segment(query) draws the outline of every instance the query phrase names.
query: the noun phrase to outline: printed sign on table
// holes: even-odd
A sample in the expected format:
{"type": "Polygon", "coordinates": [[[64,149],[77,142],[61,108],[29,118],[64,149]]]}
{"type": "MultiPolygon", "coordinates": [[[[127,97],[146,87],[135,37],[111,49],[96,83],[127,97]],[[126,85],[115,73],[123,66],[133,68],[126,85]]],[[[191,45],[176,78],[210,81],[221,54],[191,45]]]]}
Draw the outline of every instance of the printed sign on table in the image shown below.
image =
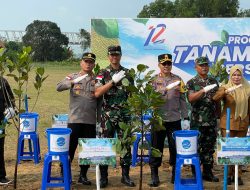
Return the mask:
{"type": "Polygon", "coordinates": [[[116,143],[117,139],[115,138],[79,138],[78,141],[78,145],[79,155],[78,153],[79,159],[79,164],[82,165],[87,165],[91,164],[98,165],[98,164],[103,165],[110,165],[115,166],[116,164],[116,143]]]}
{"type": "Polygon", "coordinates": [[[248,137],[236,138],[238,137],[231,138],[219,137],[217,140],[217,163],[219,164],[234,165],[239,164],[237,165],[242,165],[249,164],[250,162],[250,138],[248,137]]]}

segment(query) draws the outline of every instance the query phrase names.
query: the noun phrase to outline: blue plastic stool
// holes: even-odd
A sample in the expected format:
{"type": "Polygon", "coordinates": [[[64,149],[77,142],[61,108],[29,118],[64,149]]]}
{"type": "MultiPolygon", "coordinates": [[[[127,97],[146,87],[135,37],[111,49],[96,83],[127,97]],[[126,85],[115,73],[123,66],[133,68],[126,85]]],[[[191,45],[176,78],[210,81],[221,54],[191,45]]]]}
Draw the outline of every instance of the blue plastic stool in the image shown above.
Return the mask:
{"type": "Polygon", "coordinates": [[[34,159],[34,163],[37,164],[38,164],[41,159],[40,150],[39,136],[36,132],[32,133],[25,133],[21,132],[19,136],[18,143],[18,162],[19,164],[21,160],[27,160],[34,159]],[[28,146],[29,151],[27,152],[24,151],[24,148],[25,140],[28,140],[29,148],[28,146]]]}
{"type": "Polygon", "coordinates": [[[176,161],[175,178],[174,189],[177,190],[203,190],[203,185],[201,171],[200,165],[200,161],[198,156],[189,157],[185,157],[177,156],[176,161]],[[195,171],[196,175],[195,178],[187,179],[182,179],[181,176],[181,170],[183,165],[194,165],[195,167],[195,171]]]}
{"type": "Polygon", "coordinates": [[[72,179],[71,170],[71,165],[69,155],[67,154],[54,155],[47,153],[45,156],[44,160],[44,164],[42,177],[42,181],[41,190],[46,190],[46,188],[53,187],[64,187],[65,190],[70,190],[71,186],[72,179]],[[51,172],[52,162],[59,162],[62,164],[63,170],[63,176],[59,177],[53,177],[51,176],[51,172]]]}
{"type": "MultiPolygon", "coordinates": [[[[151,148],[150,150],[149,148],[148,155],[143,155],[141,158],[141,155],[138,155],[139,142],[140,142],[142,135],[141,133],[136,133],[135,136],[136,134],[136,139],[134,143],[133,144],[132,161],[132,167],[135,167],[137,163],[141,161],[142,158],[144,163],[148,163],[149,161],[150,156],[151,152],[151,148]]],[[[151,135],[148,131],[144,136],[146,140],[150,145],[151,143],[151,135]]]]}

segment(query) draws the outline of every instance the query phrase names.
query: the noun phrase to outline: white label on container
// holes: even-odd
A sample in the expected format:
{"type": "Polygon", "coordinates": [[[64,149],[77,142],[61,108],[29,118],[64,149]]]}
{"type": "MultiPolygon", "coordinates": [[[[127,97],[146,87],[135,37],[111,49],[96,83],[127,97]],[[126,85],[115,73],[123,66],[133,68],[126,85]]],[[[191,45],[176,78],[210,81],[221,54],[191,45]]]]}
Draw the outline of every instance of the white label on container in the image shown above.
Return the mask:
{"type": "Polygon", "coordinates": [[[20,118],[20,131],[23,132],[35,132],[35,118],[20,118]]]}
{"type": "Polygon", "coordinates": [[[53,157],[52,155],[52,160],[55,161],[59,160],[59,156],[55,155],[53,157]]]}
{"type": "Polygon", "coordinates": [[[50,137],[50,151],[55,152],[65,152],[69,150],[69,142],[70,136],[69,134],[63,135],[59,135],[51,134],[50,137]]]}
{"type": "Polygon", "coordinates": [[[176,142],[177,154],[184,155],[189,155],[196,154],[197,152],[197,136],[193,136],[195,137],[176,137],[176,142]]]}
{"type": "Polygon", "coordinates": [[[187,165],[191,165],[192,163],[192,159],[184,159],[184,164],[187,165]]]}
{"type": "Polygon", "coordinates": [[[30,139],[30,135],[24,135],[25,140],[26,139],[30,139]]]}

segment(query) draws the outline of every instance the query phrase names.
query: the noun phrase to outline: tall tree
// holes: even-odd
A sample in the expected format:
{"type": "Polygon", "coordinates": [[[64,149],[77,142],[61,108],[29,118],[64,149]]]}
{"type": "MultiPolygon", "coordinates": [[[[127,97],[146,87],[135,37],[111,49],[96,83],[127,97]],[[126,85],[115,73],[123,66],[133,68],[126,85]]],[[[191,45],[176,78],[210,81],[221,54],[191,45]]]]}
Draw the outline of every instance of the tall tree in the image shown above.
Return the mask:
{"type": "Polygon", "coordinates": [[[245,9],[243,10],[241,9],[238,14],[237,16],[240,17],[250,17],[250,9],[245,9]]]}
{"type": "Polygon", "coordinates": [[[138,15],[139,18],[144,18],[148,17],[148,18],[153,16],[161,18],[178,17],[235,17],[238,15],[239,5],[239,0],[183,0],[177,0],[173,1],[165,0],[156,0],[156,1],[144,6],[142,10],[138,15]]]}
{"type": "Polygon", "coordinates": [[[150,5],[145,5],[142,10],[138,15],[138,18],[147,18],[154,17],[158,18],[169,17],[173,17],[174,13],[175,13],[174,6],[173,2],[169,0],[156,0],[155,2],[148,4],[150,5]]]}
{"type": "Polygon", "coordinates": [[[89,48],[90,46],[91,40],[90,33],[84,29],[80,29],[80,36],[82,40],[81,42],[81,46],[83,50],[83,51],[89,48]]]}
{"type": "Polygon", "coordinates": [[[16,61],[18,59],[17,55],[18,56],[16,52],[21,52],[23,47],[23,44],[20,42],[11,41],[7,42],[6,40],[5,45],[6,49],[5,53],[8,58],[12,61],[16,61]]]}
{"type": "Polygon", "coordinates": [[[25,46],[31,46],[33,51],[33,59],[36,61],[50,61],[61,60],[65,59],[66,48],[64,48],[68,45],[69,41],[68,37],[61,33],[61,31],[57,24],[49,21],[42,21],[36,20],[32,22],[34,23],[29,24],[26,28],[26,34],[25,34],[22,39],[25,46]]]}

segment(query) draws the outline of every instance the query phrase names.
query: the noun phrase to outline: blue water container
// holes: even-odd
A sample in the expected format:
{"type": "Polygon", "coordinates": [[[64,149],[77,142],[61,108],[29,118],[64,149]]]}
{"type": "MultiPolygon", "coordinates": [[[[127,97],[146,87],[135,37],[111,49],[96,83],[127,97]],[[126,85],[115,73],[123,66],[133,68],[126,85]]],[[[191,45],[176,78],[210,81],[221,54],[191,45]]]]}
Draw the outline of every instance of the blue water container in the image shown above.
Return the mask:
{"type": "Polygon", "coordinates": [[[187,157],[197,156],[197,143],[199,132],[198,130],[178,130],[173,133],[173,136],[176,142],[176,144],[177,156],[186,157],[187,157]]]}
{"type": "Polygon", "coordinates": [[[24,112],[26,113],[22,113],[19,115],[20,119],[20,132],[23,133],[35,133],[37,130],[39,116],[38,113],[32,112],[28,113],[30,112],[24,112]]]}
{"type": "Polygon", "coordinates": [[[46,129],[48,140],[48,153],[52,155],[57,155],[68,154],[69,150],[69,147],[70,135],[72,131],[70,128],[50,128],[46,129]]]}

